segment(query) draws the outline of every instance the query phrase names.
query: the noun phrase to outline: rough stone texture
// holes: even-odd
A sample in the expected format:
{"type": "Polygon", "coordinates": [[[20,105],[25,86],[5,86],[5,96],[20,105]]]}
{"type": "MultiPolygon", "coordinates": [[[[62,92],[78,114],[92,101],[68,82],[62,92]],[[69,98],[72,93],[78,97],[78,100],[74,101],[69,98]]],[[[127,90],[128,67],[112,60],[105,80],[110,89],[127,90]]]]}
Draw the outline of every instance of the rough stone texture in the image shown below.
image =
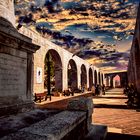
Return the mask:
{"type": "Polygon", "coordinates": [[[34,110],[22,113],[16,114],[17,115],[12,115],[8,117],[2,118],[0,120],[0,137],[2,137],[11,133],[17,132],[20,129],[30,126],[32,124],[36,123],[40,121],[56,114],[60,112],[56,110],[46,110],[34,109],[34,110]]]}
{"type": "Polygon", "coordinates": [[[63,139],[65,140],[67,137],[67,140],[71,140],[69,139],[74,136],[70,135],[72,134],[70,133],[74,131],[72,130],[75,130],[75,133],[72,133],[73,134],[79,132],[79,134],[77,138],[76,139],[82,140],[80,133],[82,133],[86,134],[86,127],[84,121],[86,118],[86,114],[85,112],[75,111],[64,111],[62,112],[57,114],[51,117],[41,121],[37,123],[32,125],[29,127],[22,129],[18,132],[14,134],[11,134],[0,139],[3,140],[14,140],[18,138],[22,139],[26,139],[26,137],[30,140],[38,138],[38,140],[42,140],[44,138],[48,140],[59,140],[63,139]],[[79,130],[75,129],[79,124],[83,124],[83,126],[79,127],[79,130]],[[39,138],[40,135],[40,139],[39,138]],[[79,137],[81,138],[78,138],[79,137]]]}
{"type": "Polygon", "coordinates": [[[139,6],[137,15],[136,24],[134,35],[132,44],[130,52],[130,57],[128,67],[128,79],[129,83],[133,83],[136,87],[138,91],[139,95],[138,93],[139,103],[140,101],[140,4],[139,6]]]}
{"type": "Polygon", "coordinates": [[[77,98],[72,100],[68,103],[68,105],[67,109],[70,110],[74,110],[85,111],[87,114],[87,119],[86,117],[87,121],[87,129],[90,130],[92,120],[93,106],[93,102],[91,97],[86,98],[82,97],[81,98],[77,98]]]}

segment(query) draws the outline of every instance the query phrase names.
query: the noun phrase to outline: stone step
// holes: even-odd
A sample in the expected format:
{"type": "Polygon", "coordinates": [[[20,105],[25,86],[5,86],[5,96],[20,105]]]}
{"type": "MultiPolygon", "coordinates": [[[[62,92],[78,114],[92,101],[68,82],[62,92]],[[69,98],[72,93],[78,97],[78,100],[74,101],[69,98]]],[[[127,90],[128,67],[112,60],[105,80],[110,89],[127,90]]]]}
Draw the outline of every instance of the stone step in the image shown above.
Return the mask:
{"type": "Polygon", "coordinates": [[[93,124],[92,123],[91,128],[88,134],[85,138],[85,140],[104,140],[107,134],[107,126],[98,124],[93,124]]]}

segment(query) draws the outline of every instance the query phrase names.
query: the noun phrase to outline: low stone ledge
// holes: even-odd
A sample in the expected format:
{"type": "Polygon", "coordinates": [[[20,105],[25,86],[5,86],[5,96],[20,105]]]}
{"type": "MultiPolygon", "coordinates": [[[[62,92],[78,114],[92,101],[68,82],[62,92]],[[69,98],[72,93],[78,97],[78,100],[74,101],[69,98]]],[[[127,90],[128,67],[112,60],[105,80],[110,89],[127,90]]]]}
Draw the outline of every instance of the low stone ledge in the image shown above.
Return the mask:
{"type": "Polygon", "coordinates": [[[77,111],[63,111],[51,117],[41,121],[26,128],[20,130],[16,133],[11,134],[0,139],[3,140],[17,140],[21,139],[32,140],[32,139],[37,140],[62,140],[71,140],[71,137],[73,137],[76,139],[82,140],[83,138],[85,136],[87,132],[86,127],[86,114],[85,112],[77,111]],[[83,137],[81,137],[82,135],[83,137]]]}
{"type": "Polygon", "coordinates": [[[82,97],[80,98],[76,98],[72,100],[68,103],[67,109],[69,110],[78,111],[82,111],[86,112],[86,117],[87,125],[87,129],[89,132],[91,125],[92,120],[93,106],[93,102],[91,97],[86,98],[88,97],[82,97]]]}

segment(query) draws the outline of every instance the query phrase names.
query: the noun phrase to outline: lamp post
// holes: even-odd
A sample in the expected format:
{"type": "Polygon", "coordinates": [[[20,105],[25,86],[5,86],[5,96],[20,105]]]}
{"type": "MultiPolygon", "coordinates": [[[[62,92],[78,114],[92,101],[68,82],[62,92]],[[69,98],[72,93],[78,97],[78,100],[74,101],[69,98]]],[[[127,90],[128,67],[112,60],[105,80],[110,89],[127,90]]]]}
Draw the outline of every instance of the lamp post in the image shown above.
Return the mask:
{"type": "Polygon", "coordinates": [[[50,87],[51,89],[50,80],[50,69],[51,71],[50,65],[51,61],[50,60],[50,54],[49,51],[46,57],[47,57],[47,65],[48,69],[47,70],[47,89],[48,91],[47,96],[49,96],[51,102],[51,94],[50,87]]]}

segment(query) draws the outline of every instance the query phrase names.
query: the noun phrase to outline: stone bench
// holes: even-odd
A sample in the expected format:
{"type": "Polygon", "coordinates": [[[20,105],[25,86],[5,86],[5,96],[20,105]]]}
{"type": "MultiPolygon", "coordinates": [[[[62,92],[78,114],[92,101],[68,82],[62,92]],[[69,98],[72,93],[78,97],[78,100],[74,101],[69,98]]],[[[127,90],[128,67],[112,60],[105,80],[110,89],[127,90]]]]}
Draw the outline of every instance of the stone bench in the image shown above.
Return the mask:
{"type": "Polygon", "coordinates": [[[18,131],[18,132],[2,137],[1,140],[16,140],[20,139],[33,140],[59,140],[63,139],[64,140],[68,140],[77,139],[82,140],[87,133],[86,120],[86,112],[78,111],[63,111],[51,117],[34,124],[29,127],[27,127],[18,131]]]}

